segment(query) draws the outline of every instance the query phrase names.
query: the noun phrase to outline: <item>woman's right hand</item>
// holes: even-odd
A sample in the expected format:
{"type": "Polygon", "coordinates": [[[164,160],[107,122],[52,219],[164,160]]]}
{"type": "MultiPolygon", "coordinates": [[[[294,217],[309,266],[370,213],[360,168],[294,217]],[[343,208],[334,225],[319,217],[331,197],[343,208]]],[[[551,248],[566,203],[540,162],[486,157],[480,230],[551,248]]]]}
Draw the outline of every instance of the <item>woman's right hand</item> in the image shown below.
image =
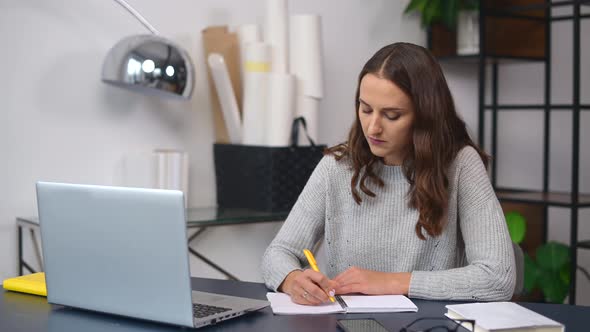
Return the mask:
{"type": "Polygon", "coordinates": [[[279,291],[289,294],[294,303],[306,305],[318,305],[329,301],[328,294],[333,297],[338,284],[335,281],[331,280],[321,273],[309,269],[304,270],[295,270],[289,273],[279,288],[279,291]]]}

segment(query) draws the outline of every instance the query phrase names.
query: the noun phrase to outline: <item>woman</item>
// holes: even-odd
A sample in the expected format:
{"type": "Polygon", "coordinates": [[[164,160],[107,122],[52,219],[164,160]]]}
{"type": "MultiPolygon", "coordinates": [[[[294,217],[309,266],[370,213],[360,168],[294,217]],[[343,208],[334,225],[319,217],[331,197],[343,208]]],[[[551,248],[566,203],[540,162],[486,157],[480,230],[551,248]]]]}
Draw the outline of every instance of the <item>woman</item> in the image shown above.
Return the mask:
{"type": "Polygon", "coordinates": [[[330,148],[317,166],[281,229],[264,254],[262,266],[264,280],[269,288],[289,294],[295,303],[315,305],[328,301],[328,295],[352,293],[377,294],[404,294],[414,298],[460,300],[508,300],[512,295],[516,279],[514,255],[503,214],[486,172],[488,158],[469,137],[464,121],[459,118],[441,68],[429,52],[422,47],[406,43],[395,43],[379,50],[365,65],[360,74],[356,97],[356,118],[346,143],[330,148]],[[302,249],[312,248],[322,237],[326,239],[327,267],[326,274],[302,268],[306,261],[302,249]]]}

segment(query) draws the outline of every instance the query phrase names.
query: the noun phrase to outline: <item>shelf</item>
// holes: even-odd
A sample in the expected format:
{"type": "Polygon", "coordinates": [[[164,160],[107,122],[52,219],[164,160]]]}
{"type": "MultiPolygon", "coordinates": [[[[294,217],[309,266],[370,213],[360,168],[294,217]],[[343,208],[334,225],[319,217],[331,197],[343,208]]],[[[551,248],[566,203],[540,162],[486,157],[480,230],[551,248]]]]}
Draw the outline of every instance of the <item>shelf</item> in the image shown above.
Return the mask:
{"type": "MultiPolygon", "coordinates": [[[[541,104],[523,104],[521,105],[515,104],[511,105],[497,105],[495,108],[491,105],[486,105],[483,107],[487,110],[490,110],[494,108],[498,110],[521,110],[540,111],[544,110],[545,105],[541,104]]],[[[574,105],[568,104],[552,104],[554,105],[549,105],[549,109],[552,111],[572,111],[574,105]]],[[[590,110],[590,104],[583,104],[579,106],[581,110],[590,110]]]]}
{"type": "MultiPolygon", "coordinates": [[[[590,5],[590,0],[563,1],[555,2],[544,0],[482,0],[479,13],[480,56],[476,55],[469,59],[455,58],[457,46],[456,32],[433,27],[429,33],[428,45],[435,56],[449,60],[476,62],[479,72],[478,88],[479,132],[479,141],[481,145],[486,146],[486,121],[486,111],[492,111],[491,142],[492,155],[498,156],[498,129],[496,116],[501,111],[541,111],[545,115],[544,132],[552,126],[550,114],[554,111],[568,112],[574,116],[573,123],[579,124],[581,111],[590,109],[590,104],[580,104],[580,62],[588,57],[582,58],[580,53],[581,19],[590,18],[589,12],[579,10],[581,5],[590,5]],[[535,104],[507,104],[498,102],[498,62],[504,61],[486,57],[489,55],[509,55],[521,60],[537,60],[544,61],[544,69],[552,68],[551,51],[555,49],[554,38],[551,33],[553,22],[569,20],[572,24],[572,63],[574,67],[571,88],[574,93],[571,103],[553,104],[542,102],[535,104]],[[491,61],[495,64],[491,68],[491,78],[489,83],[486,64],[491,61]],[[490,88],[491,103],[486,103],[486,88],[490,88]],[[562,8],[567,10],[559,13],[551,8],[562,8]],[[575,111],[573,104],[576,100],[575,111]]],[[[494,185],[499,200],[504,211],[518,211],[529,221],[534,221],[534,226],[529,228],[524,242],[528,245],[524,250],[533,255],[539,244],[530,241],[548,241],[548,207],[561,207],[570,209],[569,223],[572,227],[571,242],[571,250],[574,254],[577,248],[590,249],[590,238],[579,242],[575,232],[580,222],[577,210],[583,208],[590,208],[590,192],[578,193],[579,186],[574,185],[575,193],[536,191],[513,187],[498,187],[494,185]]],[[[572,184],[579,184],[581,170],[579,165],[581,128],[575,124],[572,129],[572,165],[576,165],[572,172],[572,184]]],[[[550,156],[549,142],[546,136],[543,142],[543,182],[546,186],[550,181],[550,156]]],[[[544,70],[543,77],[545,100],[550,100],[552,88],[563,81],[551,83],[551,70],[544,70]]],[[[569,304],[576,304],[576,276],[575,269],[570,269],[569,304]]],[[[497,158],[492,171],[492,183],[497,183],[497,158]]],[[[577,265],[577,255],[572,255],[572,265],[577,265]]]]}
{"type": "MultiPolygon", "coordinates": [[[[572,6],[578,3],[585,6],[590,6],[590,0],[561,1],[559,2],[545,3],[545,0],[486,0],[482,10],[483,19],[482,26],[485,33],[484,38],[485,42],[482,46],[486,54],[486,61],[504,62],[519,61],[545,61],[545,55],[546,27],[547,22],[574,20],[574,15],[551,15],[550,7],[557,7],[572,6]]],[[[457,45],[456,32],[447,28],[441,24],[434,24],[428,33],[429,49],[440,61],[463,61],[474,63],[479,62],[479,55],[472,55],[464,56],[456,54],[457,45]]],[[[579,18],[584,19],[590,18],[590,13],[580,13],[579,18]]]]}
{"type": "MultiPolygon", "coordinates": [[[[483,17],[480,23],[480,31],[482,42],[480,48],[485,55],[486,61],[504,62],[511,61],[545,61],[546,21],[545,10],[538,10],[525,16],[516,14],[504,15],[497,15],[498,11],[511,6],[538,4],[539,0],[488,0],[482,13],[483,17]],[[493,15],[485,15],[488,9],[492,11],[493,15]]],[[[442,60],[448,60],[479,61],[479,55],[463,56],[457,54],[457,38],[455,30],[451,30],[440,24],[435,24],[429,29],[428,38],[429,49],[436,57],[442,60]]]]}
{"type": "MultiPolygon", "coordinates": [[[[507,64],[511,63],[534,62],[541,62],[546,61],[544,57],[523,56],[507,55],[490,54],[486,54],[485,59],[487,63],[500,63],[507,64]]],[[[441,62],[453,62],[468,63],[477,64],[480,60],[480,54],[473,54],[471,55],[445,55],[435,57],[441,62]]]]}
{"type": "Polygon", "coordinates": [[[590,207],[590,194],[579,194],[578,199],[579,200],[577,205],[573,204],[571,193],[563,192],[551,192],[547,193],[536,191],[519,191],[504,189],[497,189],[496,194],[499,200],[504,202],[527,203],[545,205],[567,207],[571,207],[575,206],[580,207],[590,207]]]}
{"type": "MultiPolygon", "coordinates": [[[[557,16],[553,16],[550,18],[552,22],[557,21],[570,20],[574,19],[574,16],[572,15],[559,15],[557,16]]],[[[580,17],[580,19],[585,19],[590,18],[590,14],[582,14],[578,17],[580,17]]]]}
{"type": "MultiPolygon", "coordinates": [[[[509,18],[524,20],[542,21],[545,20],[545,9],[549,7],[559,7],[572,6],[577,2],[588,7],[590,4],[590,0],[567,1],[553,2],[549,4],[544,3],[544,0],[521,0],[517,1],[513,0],[492,0],[493,2],[487,4],[484,10],[484,14],[486,17],[509,18]]],[[[553,22],[556,21],[569,20],[574,19],[574,15],[550,15],[549,20],[553,22]]],[[[590,18],[589,14],[581,13],[579,17],[582,19],[590,18]]]]}
{"type": "Polygon", "coordinates": [[[576,4],[586,5],[590,5],[590,0],[557,1],[553,1],[546,4],[544,0],[530,1],[521,1],[491,0],[492,2],[488,1],[489,5],[486,5],[484,11],[489,11],[507,13],[517,13],[535,11],[539,12],[544,10],[549,7],[557,7],[572,6],[576,4]],[[522,2],[524,4],[515,4],[518,2],[522,2]]]}

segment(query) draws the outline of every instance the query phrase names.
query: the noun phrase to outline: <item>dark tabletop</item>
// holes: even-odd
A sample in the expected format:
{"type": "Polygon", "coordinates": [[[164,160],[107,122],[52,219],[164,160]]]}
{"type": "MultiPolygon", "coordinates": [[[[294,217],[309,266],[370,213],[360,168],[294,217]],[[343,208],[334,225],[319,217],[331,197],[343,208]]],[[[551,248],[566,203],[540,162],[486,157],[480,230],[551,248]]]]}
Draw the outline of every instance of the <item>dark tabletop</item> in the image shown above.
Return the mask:
{"type": "MultiPolygon", "coordinates": [[[[21,331],[33,332],[37,331],[64,332],[83,331],[87,332],[102,331],[122,332],[157,331],[188,331],[184,328],[74,309],[48,304],[45,297],[17,293],[0,290],[0,331],[16,332],[21,331]]],[[[413,299],[419,309],[417,313],[347,314],[340,314],[309,316],[274,316],[269,306],[263,310],[200,329],[200,331],[337,331],[336,319],[370,317],[379,321],[390,331],[397,331],[407,324],[419,317],[442,317],[446,310],[444,305],[456,302],[430,301],[413,299]]],[[[528,308],[566,325],[566,332],[590,330],[590,307],[552,304],[530,303],[518,303],[528,308]]],[[[264,284],[212,279],[192,278],[192,289],[261,299],[265,299],[266,290],[264,284]]]]}

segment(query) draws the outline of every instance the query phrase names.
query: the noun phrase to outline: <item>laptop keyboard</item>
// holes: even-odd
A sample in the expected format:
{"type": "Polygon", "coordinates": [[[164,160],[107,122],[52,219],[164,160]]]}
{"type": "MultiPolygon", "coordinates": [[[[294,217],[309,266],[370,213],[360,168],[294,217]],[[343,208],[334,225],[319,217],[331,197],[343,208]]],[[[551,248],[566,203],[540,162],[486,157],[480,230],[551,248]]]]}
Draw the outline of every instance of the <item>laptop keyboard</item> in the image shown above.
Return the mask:
{"type": "Polygon", "coordinates": [[[231,308],[227,308],[208,305],[202,304],[197,304],[193,303],[193,313],[194,317],[199,318],[207,317],[208,316],[231,310],[231,308]]]}

